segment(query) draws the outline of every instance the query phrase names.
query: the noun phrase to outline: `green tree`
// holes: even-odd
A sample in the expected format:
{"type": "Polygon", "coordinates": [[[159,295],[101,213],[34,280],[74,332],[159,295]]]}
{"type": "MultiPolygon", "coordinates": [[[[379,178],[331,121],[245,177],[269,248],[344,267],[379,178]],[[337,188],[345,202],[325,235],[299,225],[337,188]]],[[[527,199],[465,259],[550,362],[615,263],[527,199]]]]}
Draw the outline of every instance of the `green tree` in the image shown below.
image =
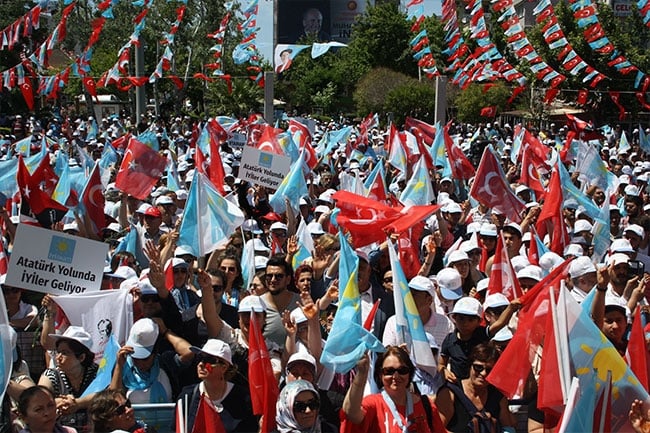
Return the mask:
{"type": "Polygon", "coordinates": [[[509,88],[502,83],[498,83],[486,92],[484,92],[484,86],[479,84],[472,84],[458,94],[455,100],[455,104],[457,109],[457,119],[462,122],[470,122],[474,123],[486,120],[479,115],[482,108],[490,106],[497,106],[497,113],[501,112],[505,107],[511,92],[509,88]]]}

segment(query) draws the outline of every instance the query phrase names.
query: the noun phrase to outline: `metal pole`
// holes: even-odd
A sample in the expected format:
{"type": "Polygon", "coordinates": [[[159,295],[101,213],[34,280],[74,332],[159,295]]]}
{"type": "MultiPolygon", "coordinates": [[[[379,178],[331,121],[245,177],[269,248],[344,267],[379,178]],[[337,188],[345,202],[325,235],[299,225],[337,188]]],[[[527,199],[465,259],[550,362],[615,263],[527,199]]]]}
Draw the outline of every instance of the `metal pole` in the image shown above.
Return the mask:
{"type": "Polygon", "coordinates": [[[440,76],[436,76],[435,88],[436,92],[435,101],[435,121],[442,124],[446,123],[447,97],[446,99],[447,77],[443,76],[438,75],[440,76]]]}
{"type": "MultiPolygon", "coordinates": [[[[136,125],[140,122],[141,115],[146,113],[146,98],[145,85],[136,87],[135,95],[136,103],[136,125]]],[[[140,77],[144,75],[144,48],[142,42],[135,47],[135,76],[140,77]]]]}
{"type": "Polygon", "coordinates": [[[274,121],[274,71],[265,71],[264,74],[264,117],[266,121],[271,125],[274,121]]]}

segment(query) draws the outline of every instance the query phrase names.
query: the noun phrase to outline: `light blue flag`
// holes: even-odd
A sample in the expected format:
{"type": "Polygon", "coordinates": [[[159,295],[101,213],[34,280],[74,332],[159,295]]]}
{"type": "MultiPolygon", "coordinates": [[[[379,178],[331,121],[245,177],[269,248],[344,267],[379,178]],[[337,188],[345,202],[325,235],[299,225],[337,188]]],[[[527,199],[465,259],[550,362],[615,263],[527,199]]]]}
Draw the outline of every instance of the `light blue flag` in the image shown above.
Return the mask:
{"type": "Polygon", "coordinates": [[[180,179],[175,161],[168,155],[167,159],[168,159],[166,178],[167,178],[167,188],[171,191],[177,191],[182,188],[180,188],[180,179]]]}
{"type": "Polygon", "coordinates": [[[640,124],[639,126],[639,144],[641,148],[644,152],[649,153],[650,151],[650,139],[647,137],[643,128],[640,124]]]}
{"type": "Polygon", "coordinates": [[[285,177],[272,197],[270,198],[269,203],[275,212],[280,214],[286,211],[285,197],[289,199],[289,203],[296,214],[299,214],[299,202],[300,198],[309,194],[308,189],[302,169],[303,165],[303,158],[300,158],[291,165],[289,172],[285,177]]]}
{"type": "Polygon", "coordinates": [[[518,158],[521,148],[523,142],[523,138],[525,133],[525,128],[522,127],[517,135],[513,136],[513,142],[510,157],[513,164],[517,164],[518,158]]]}
{"type": "Polygon", "coordinates": [[[60,173],[58,182],[52,194],[52,198],[62,205],[66,205],[66,203],[70,195],[71,188],[70,175],[70,169],[68,165],[63,167],[63,171],[60,173]]]}
{"type": "Polygon", "coordinates": [[[7,312],[7,308],[3,297],[0,297],[0,377],[0,399],[4,399],[4,394],[9,383],[12,370],[12,348],[10,336],[10,326],[7,312]]]}
{"type": "Polygon", "coordinates": [[[205,156],[209,155],[210,151],[210,134],[206,125],[202,128],[196,143],[199,148],[203,154],[205,156]]]}
{"type": "Polygon", "coordinates": [[[444,173],[451,172],[451,167],[450,167],[448,158],[446,156],[446,149],[444,143],[444,132],[440,122],[437,122],[435,126],[436,126],[436,133],[432,145],[430,149],[430,154],[433,160],[436,167],[442,167],[443,177],[444,173]]]}
{"type": "Polygon", "coordinates": [[[111,334],[106,344],[102,358],[99,363],[99,367],[97,371],[95,379],[91,382],[81,396],[81,397],[104,390],[109,386],[111,381],[113,370],[117,361],[117,354],[120,347],[116,340],[114,335],[111,334]]]}
{"type": "Polygon", "coordinates": [[[620,137],[618,149],[619,153],[623,151],[628,151],[632,148],[631,147],[627,139],[626,135],[624,131],[621,132],[621,137],[620,137]]]}
{"type": "Polygon", "coordinates": [[[16,158],[12,158],[12,159],[4,161],[0,161],[0,193],[4,194],[7,197],[11,197],[17,192],[18,188],[16,180],[17,169],[18,161],[16,158]]]}
{"type": "Polygon", "coordinates": [[[97,138],[98,132],[98,125],[96,121],[93,116],[90,122],[87,122],[88,126],[87,127],[87,132],[86,139],[88,140],[92,140],[97,138]]]}
{"type": "Polygon", "coordinates": [[[408,282],[404,273],[398,257],[397,246],[388,238],[388,247],[393,278],[393,294],[395,306],[395,316],[396,320],[398,344],[406,344],[408,348],[409,353],[417,366],[434,375],[436,374],[436,364],[425,332],[424,327],[411,292],[408,286],[408,282]]]}
{"type": "Polygon", "coordinates": [[[301,218],[298,228],[296,232],[296,236],[298,245],[298,249],[297,253],[293,256],[292,261],[292,266],[294,271],[307,259],[312,256],[312,251],[314,251],[314,243],[310,233],[308,229],[304,219],[301,218]]]}
{"type": "Polygon", "coordinates": [[[297,161],[300,156],[300,152],[294,140],[289,132],[282,132],[276,136],[277,141],[285,155],[290,157],[292,162],[297,161]]]}
{"type": "Polygon", "coordinates": [[[338,130],[330,131],[326,134],[327,138],[326,147],[319,152],[318,147],[316,150],[319,157],[320,158],[330,154],[332,152],[337,148],[339,144],[346,144],[353,130],[353,126],[347,126],[343,128],[338,130]]]}
{"type": "Polygon", "coordinates": [[[159,144],[158,139],[155,133],[151,130],[147,130],[137,136],[137,140],[145,144],[156,151],[159,151],[159,144]]]}
{"type": "Polygon", "coordinates": [[[60,177],[63,172],[63,171],[69,164],[69,160],[68,155],[64,152],[58,152],[58,153],[55,159],[54,167],[53,167],[56,174],[60,177]]]}
{"type": "Polygon", "coordinates": [[[215,187],[205,175],[196,171],[191,185],[183,215],[179,234],[178,245],[185,245],[192,249],[194,256],[200,257],[213,251],[231,235],[235,229],[243,223],[245,218],[238,206],[221,196],[215,187]]]}
{"type": "Polygon", "coordinates": [[[105,145],[101,156],[99,160],[100,174],[102,182],[104,186],[108,185],[111,175],[111,168],[115,168],[118,160],[118,155],[116,151],[112,145],[105,145]]]}
{"type": "Polygon", "coordinates": [[[400,197],[400,201],[406,206],[410,206],[417,205],[421,206],[430,205],[434,199],[434,193],[429,174],[424,158],[420,158],[415,166],[411,177],[408,181],[400,197]]]}
{"type": "Polygon", "coordinates": [[[31,154],[31,148],[32,136],[30,135],[16,142],[15,141],[14,148],[16,154],[20,154],[24,156],[25,157],[29,157],[31,154]]]}
{"type": "Polygon", "coordinates": [[[608,203],[604,203],[599,212],[598,216],[594,219],[593,230],[592,229],[594,251],[592,257],[592,263],[600,263],[610,246],[611,242],[610,212],[608,203]]]}
{"type": "MultiPolygon", "coordinates": [[[[581,395],[576,397],[576,401],[575,406],[570,407],[568,402],[564,417],[569,417],[564,432],[593,432],[593,427],[594,413],[596,405],[596,401],[598,394],[595,381],[587,384],[585,389],[579,389],[577,392],[581,395]]],[[[578,383],[577,378],[573,380],[578,383]]]]}
{"type": "Polygon", "coordinates": [[[627,416],[633,399],[645,401],[650,397],[617,350],[594,323],[587,308],[586,299],[582,302],[582,307],[570,296],[566,296],[567,324],[571,366],[580,381],[581,388],[586,388],[593,383],[597,389],[607,386],[609,377],[608,371],[612,373],[612,432],[624,432],[631,431],[627,416]]]}
{"type": "Polygon", "coordinates": [[[375,336],[361,326],[361,303],[358,285],[358,257],[352,249],[343,233],[339,230],[340,253],[339,276],[339,303],[331,330],[322,352],[320,362],[329,369],[339,373],[347,373],[352,369],[367,350],[375,352],[382,352],[386,349],[375,336]]]}
{"type": "Polygon", "coordinates": [[[584,211],[590,218],[594,219],[598,217],[600,210],[596,204],[586,194],[579,190],[571,180],[571,176],[570,175],[562,163],[558,163],[559,174],[563,191],[563,196],[565,201],[571,198],[575,200],[580,206],[584,207],[584,211]]]}
{"type": "Polygon", "coordinates": [[[255,275],[255,258],[254,243],[254,239],[249,239],[251,240],[246,241],[242,250],[241,267],[242,265],[242,275],[244,282],[243,286],[245,290],[248,290],[252,282],[255,275]]]}
{"type": "Polygon", "coordinates": [[[87,170],[87,173],[90,173],[94,167],[94,161],[90,155],[82,148],[79,145],[75,144],[75,148],[78,156],[78,160],[80,164],[83,169],[87,170]]]}
{"type": "Polygon", "coordinates": [[[139,238],[137,230],[134,224],[130,224],[130,229],[121,240],[113,251],[113,255],[119,252],[127,252],[132,254],[135,256],[138,248],[139,238]]]}
{"type": "MultiPolygon", "coordinates": [[[[543,242],[536,233],[533,233],[533,238],[536,243],[538,254],[538,260],[545,254],[551,250],[543,243],[543,242]]],[[[544,271],[544,275],[548,275],[549,271],[544,271]]]]}

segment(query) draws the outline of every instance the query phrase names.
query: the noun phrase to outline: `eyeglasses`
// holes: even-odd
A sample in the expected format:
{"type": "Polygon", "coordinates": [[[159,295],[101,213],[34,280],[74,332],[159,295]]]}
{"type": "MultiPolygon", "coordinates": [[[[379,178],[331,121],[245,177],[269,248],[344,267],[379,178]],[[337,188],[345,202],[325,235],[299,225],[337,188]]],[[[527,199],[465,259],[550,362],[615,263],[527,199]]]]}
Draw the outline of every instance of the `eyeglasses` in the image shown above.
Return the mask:
{"type": "Polygon", "coordinates": [[[319,400],[315,399],[311,399],[311,400],[304,402],[300,401],[296,401],[293,406],[294,413],[295,412],[305,413],[308,408],[312,411],[318,410],[320,408],[320,404],[319,400]]]}
{"type": "Polygon", "coordinates": [[[383,281],[383,283],[391,283],[393,282],[393,278],[391,277],[387,277],[389,278],[385,278],[381,281],[383,281]]]}
{"type": "Polygon", "coordinates": [[[114,410],[114,414],[118,416],[120,416],[124,414],[126,412],[128,408],[131,408],[131,403],[129,399],[127,399],[124,403],[120,405],[114,410]]]}
{"type": "Polygon", "coordinates": [[[224,289],[223,285],[212,285],[212,288],[214,292],[219,292],[223,290],[224,289]]]}
{"type": "Polygon", "coordinates": [[[401,375],[406,375],[410,373],[410,369],[406,366],[403,366],[398,368],[390,367],[382,368],[382,374],[386,376],[391,376],[395,374],[395,372],[396,372],[401,375]]]}
{"type": "Polygon", "coordinates": [[[264,275],[267,280],[274,280],[272,279],[280,280],[284,278],[285,276],[285,274],[276,274],[268,273],[264,275]]]}
{"type": "Polygon", "coordinates": [[[492,367],[488,367],[484,365],[480,364],[472,364],[472,367],[475,372],[475,373],[479,374],[485,371],[487,376],[492,370],[492,367]]]}
{"type": "Polygon", "coordinates": [[[140,301],[143,303],[155,302],[159,302],[160,300],[159,296],[151,294],[152,295],[143,295],[140,297],[140,301]]]}
{"type": "Polygon", "coordinates": [[[234,267],[221,266],[220,269],[223,272],[236,272],[237,270],[237,268],[233,266],[234,267]]]}
{"type": "Polygon", "coordinates": [[[173,271],[174,274],[183,274],[187,273],[187,269],[185,268],[174,268],[173,271]]]}
{"type": "Polygon", "coordinates": [[[224,363],[224,362],[216,357],[212,356],[202,355],[198,357],[198,362],[205,364],[215,365],[219,365],[224,363]]]}

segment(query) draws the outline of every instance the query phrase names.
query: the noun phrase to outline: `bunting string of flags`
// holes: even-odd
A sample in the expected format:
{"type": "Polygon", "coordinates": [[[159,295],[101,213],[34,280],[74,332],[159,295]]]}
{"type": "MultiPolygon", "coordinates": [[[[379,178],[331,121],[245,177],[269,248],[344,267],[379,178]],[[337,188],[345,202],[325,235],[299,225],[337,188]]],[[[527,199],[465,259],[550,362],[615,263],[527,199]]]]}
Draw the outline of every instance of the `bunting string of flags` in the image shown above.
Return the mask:
{"type": "Polygon", "coordinates": [[[28,37],[32,34],[33,30],[38,29],[40,25],[40,17],[42,10],[42,6],[47,8],[47,2],[40,4],[32,8],[25,14],[8,26],[0,31],[0,50],[12,50],[15,44],[19,41],[20,37],[28,37]]]}
{"type": "Polygon", "coordinates": [[[431,50],[426,28],[420,29],[421,25],[424,21],[425,17],[424,12],[424,0],[411,0],[407,5],[407,19],[411,19],[415,18],[415,21],[411,28],[411,32],[416,33],[415,37],[410,41],[410,45],[413,52],[414,59],[418,62],[418,66],[429,79],[439,75],[431,50]]]}

